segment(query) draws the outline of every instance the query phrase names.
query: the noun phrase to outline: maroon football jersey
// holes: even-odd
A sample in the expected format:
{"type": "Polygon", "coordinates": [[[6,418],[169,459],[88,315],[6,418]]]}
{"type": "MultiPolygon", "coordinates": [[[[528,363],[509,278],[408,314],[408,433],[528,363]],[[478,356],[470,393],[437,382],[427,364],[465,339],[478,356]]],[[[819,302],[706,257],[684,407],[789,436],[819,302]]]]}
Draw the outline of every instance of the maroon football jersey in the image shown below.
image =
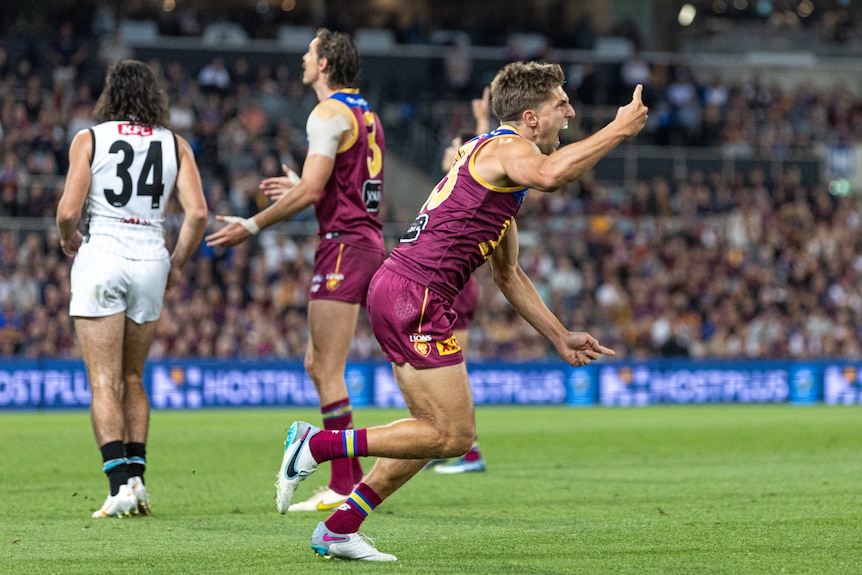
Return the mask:
{"type": "Polygon", "coordinates": [[[356,89],[342,89],[330,97],[348,107],[353,117],[357,136],[338,148],[333,171],[325,186],[322,196],[315,205],[319,234],[340,234],[348,242],[355,239],[370,243],[381,251],[385,249],[381,230],[382,226],[378,215],[383,192],[383,156],[385,145],[383,130],[379,119],[356,89]]]}
{"type": "Polygon", "coordinates": [[[434,189],[414,221],[384,264],[394,271],[428,287],[441,296],[453,300],[463,287],[474,270],[489,257],[507,231],[527,192],[526,187],[496,187],[484,181],[473,169],[473,159],[480,148],[493,138],[519,136],[513,128],[505,125],[493,131],[479,136],[462,145],[450,170],[434,189]]]}

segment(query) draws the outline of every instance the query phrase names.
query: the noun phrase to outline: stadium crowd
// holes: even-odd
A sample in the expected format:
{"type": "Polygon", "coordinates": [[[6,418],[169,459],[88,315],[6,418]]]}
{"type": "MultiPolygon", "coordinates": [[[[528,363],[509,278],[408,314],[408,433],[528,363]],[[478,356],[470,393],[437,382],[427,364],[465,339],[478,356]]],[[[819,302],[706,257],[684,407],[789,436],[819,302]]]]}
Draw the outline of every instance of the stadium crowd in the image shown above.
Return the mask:
{"type": "MultiPolygon", "coordinates": [[[[862,246],[859,239],[862,214],[856,196],[831,194],[826,182],[810,185],[791,167],[775,178],[758,168],[730,175],[692,171],[621,187],[587,177],[555,195],[529,194],[522,211],[522,264],[556,315],[567,325],[589,331],[623,357],[798,358],[862,355],[862,246]]],[[[276,358],[300,360],[305,352],[307,295],[316,240],[311,211],[298,216],[299,227],[269,229],[251,242],[226,250],[199,247],[182,282],[169,290],[152,355],[157,357],[276,358]]],[[[287,65],[254,65],[246,57],[227,62],[215,56],[205,67],[192,71],[179,62],[151,62],[168,91],[174,128],[194,145],[211,213],[250,216],[268,200],[258,189],[261,178],[278,174],[283,163],[300,172],[306,137],[294,119],[306,116],[314,102],[287,65]]],[[[620,84],[643,83],[652,123],[642,136],[651,143],[697,145],[724,155],[780,157],[792,151],[809,151],[862,142],[862,100],[843,87],[821,89],[805,84],[790,90],[756,80],[729,84],[716,77],[699,82],[684,65],[654,66],[633,59],[620,68],[620,84]]],[[[67,145],[76,131],[89,126],[97,87],[87,80],[86,66],[107,66],[117,57],[135,55],[112,35],[104,36],[113,46],[79,59],[74,37],[58,51],[58,64],[44,69],[23,58],[13,60],[0,48],[0,218],[52,218],[67,166],[67,145]]],[[[70,261],[61,253],[53,226],[40,229],[0,228],[0,356],[71,357],[77,353],[68,313],[70,261]]],[[[481,301],[471,332],[470,359],[542,360],[553,354],[546,341],[522,323],[494,287],[486,267],[480,269],[481,301]]],[[[354,359],[382,358],[363,313],[350,355],[354,359]]],[[[579,115],[589,82],[582,79],[571,86],[579,115]]],[[[571,131],[579,138],[596,127],[584,122],[571,131]]],[[[459,126],[441,126],[441,143],[459,126]]],[[[394,213],[381,219],[406,227],[394,213]]]]}

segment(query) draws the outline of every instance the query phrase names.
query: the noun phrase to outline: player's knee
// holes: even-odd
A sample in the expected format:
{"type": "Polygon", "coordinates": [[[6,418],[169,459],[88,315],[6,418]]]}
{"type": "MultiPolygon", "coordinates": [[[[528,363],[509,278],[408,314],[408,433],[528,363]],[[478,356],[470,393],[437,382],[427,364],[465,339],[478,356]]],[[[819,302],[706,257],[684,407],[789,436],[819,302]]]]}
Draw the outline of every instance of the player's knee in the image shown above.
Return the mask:
{"type": "Polygon", "coordinates": [[[130,389],[136,387],[143,388],[143,379],[141,374],[137,373],[123,375],[123,381],[126,389],[130,389]]]}
{"type": "Polygon", "coordinates": [[[456,438],[450,443],[450,447],[445,457],[450,458],[463,456],[466,453],[471,449],[473,444],[472,435],[466,435],[456,438]]]}
{"type": "Polygon", "coordinates": [[[312,380],[316,384],[321,379],[320,366],[319,362],[316,361],[312,355],[313,354],[308,353],[305,357],[304,362],[304,367],[307,373],[312,380]]]}
{"type": "Polygon", "coordinates": [[[443,440],[441,444],[442,457],[448,458],[459,457],[465,454],[471,449],[473,441],[473,431],[465,426],[454,426],[443,435],[443,440]]]}

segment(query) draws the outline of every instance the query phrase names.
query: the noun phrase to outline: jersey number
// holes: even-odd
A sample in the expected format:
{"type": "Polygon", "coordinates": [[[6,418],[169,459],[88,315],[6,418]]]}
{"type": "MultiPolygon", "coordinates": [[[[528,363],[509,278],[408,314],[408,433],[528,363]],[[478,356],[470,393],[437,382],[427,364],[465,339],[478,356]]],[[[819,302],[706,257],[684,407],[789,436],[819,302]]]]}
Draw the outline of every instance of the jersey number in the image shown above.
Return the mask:
{"type": "Polygon", "coordinates": [[[367,166],[369,175],[372,179],[377,177],[382,170],[383,160],[383,155],[379,145],[376,143],[377,125],[375,121],[374,114],[370,112],[364,112],[364,118],[367,130],[367,137],[370,155],[367,159],[367,166]]]}
{"type": "Polygon", "coordinates": [[[425,203],[419,211],[432,211],[444,202],[451,194],[457,181],[460,168],[470,159],[472,151],[478,143],[477,139],[466,144],[459,150],[455,161],[447,174],[437,185],[432,191],[425,203]]]}
{"type": "Polygon", "coordinates": [[[134,159],[134,150],[128,142],[120,140],[114,142],[108,151],[113,154],[122,154],[122,159],[117,163],[116,174],[122,183],[121,191],[117,192],[112,189],[104,189],[105,196],[110,205],[117,207],[125,206],[131,199],[134,189],[138,196],[151,196],[151,209],[159,209],[161,196],[164,194],[162,154],[161,142],[156,141],[151,142],[144,162],[135,184],[133,184],[132,175],[129,171],[134,159]]]}

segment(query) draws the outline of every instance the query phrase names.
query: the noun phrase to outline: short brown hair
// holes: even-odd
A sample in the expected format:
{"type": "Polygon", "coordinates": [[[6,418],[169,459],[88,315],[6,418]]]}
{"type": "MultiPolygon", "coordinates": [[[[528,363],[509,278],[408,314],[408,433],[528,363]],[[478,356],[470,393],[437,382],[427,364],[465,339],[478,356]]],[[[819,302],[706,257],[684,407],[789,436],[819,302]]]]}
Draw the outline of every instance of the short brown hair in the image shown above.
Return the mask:
{"type": "Polygon", "coordinates": [[[341,32],[334,32],[326,28],[320,28],[315,35],[318,40],[317,48],[317,58],[326,58],[328,62],[328,80],[331,87],[347,87],[352,88],[356,87],[360,68],[359,54],[353,41],[349,35],[341,32]]]}
{"type": "Polygon", "coordinates": [[[116,120],[126,120],[152,127],[169,127],[170,114],[166,95],[152,70],[143,62],[136,60],[120,60],[110,67],[107,74],[106,85],[96,103],[93,116],[100,122],[116,120]]]}
{"type": "Polygon", "coordinates": [[[564,74],[559,64],[542,64],[535,62],[512,62],[501,69],[493,80],[490,89],[493,113],[502,123],[519,121],[523,112],[529,109],[534,109],[552,97],[554,90],[564,84],[565,80],[564,74]]]}

